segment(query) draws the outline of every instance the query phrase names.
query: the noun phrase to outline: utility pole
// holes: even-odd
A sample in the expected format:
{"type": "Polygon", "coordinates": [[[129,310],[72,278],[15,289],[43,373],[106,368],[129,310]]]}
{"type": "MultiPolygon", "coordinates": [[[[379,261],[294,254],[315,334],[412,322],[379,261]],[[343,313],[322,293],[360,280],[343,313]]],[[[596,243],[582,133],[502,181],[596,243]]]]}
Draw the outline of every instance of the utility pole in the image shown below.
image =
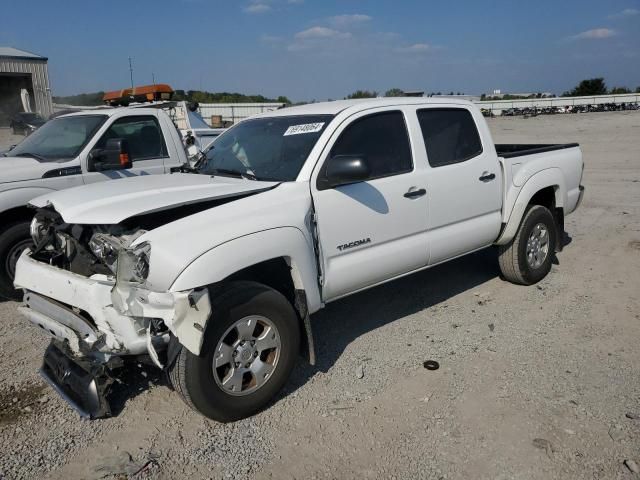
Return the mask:
{"type": "Polygon", "coordinates": [[[155,75],[153,71],[152,74],[152,83],[153,85],[157,84],[155,82],[155,75]]]}
{"type": "Polygon", "coordinates": [[[131,85],[132,90],[134,85],[133,82],[133,74],[132,61],[131,57],[128,57],[129,63],[129,64],[130,75],[131,85]]]}

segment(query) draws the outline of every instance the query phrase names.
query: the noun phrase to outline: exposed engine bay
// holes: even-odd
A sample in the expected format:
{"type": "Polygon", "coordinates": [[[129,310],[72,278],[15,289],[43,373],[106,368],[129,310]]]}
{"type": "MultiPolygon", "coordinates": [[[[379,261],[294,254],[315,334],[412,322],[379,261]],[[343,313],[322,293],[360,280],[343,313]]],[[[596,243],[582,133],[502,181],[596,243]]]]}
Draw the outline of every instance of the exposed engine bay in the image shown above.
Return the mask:
{"type": "MultiPolygon", "coordinates": [[[[147,230],[134,228],[130,229],[120,225],[111,226],[89,225],[72,225],[65,223],[60,215],[52,209],[44,208],[38,210],[31,223],[31,235],[34,242],[34,247],[31,255],[34,259],[73,273],[87,277],[97,273],[111,276],[117,273],[118,258],[121,252],[126,252],[127,248],[147,230]]],[[[140,273],[144,274],[144,264],[139,265],[140,273]]]]}

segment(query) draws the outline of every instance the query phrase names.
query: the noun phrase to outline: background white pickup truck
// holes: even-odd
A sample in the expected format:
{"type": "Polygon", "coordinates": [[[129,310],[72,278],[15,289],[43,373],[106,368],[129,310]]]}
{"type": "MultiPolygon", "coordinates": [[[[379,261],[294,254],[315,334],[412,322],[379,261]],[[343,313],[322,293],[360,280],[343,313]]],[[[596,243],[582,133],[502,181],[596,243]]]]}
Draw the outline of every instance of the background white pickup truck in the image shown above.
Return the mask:
{"type": "Polygon", "coordinates": [[[107,395],[111,371],[126,364],[127,359],[144,357],[170,373],[173,385],[187,403],[208,417],[225,421],[241,418],[262,409],[287,380],[301,347],[315,361],[309,315],[341,297],[492,245],[498,245],[501,271],[507,280],[528,286],[548,274],[555,251],[562,249],[564,217],[576,209],[582,197],[583,158],[577,145],[495,145],[480,111],[470,103],[445,99],[378,99],[315,104],[282,110],[241,122],[221,135],[195,172],[132,179],[69,190],[40,197],[31,203],[39,209],[32,227],[36,249],[19,257],[15,285],[25,290],[25,303],[21,310],[29,320],[55,337],[45,355],[42,375],[78,410],[91,417],[109,414],[107,395]]]}
{"type": "Polygon", "coordinates": [[[43,194],[76,186],[132,176],[164,173],[187,162],[180,135],[166,113],[156,108],[144,108],[128,109],[121,108],[84,111],[58,117],[46,123],[14,148],[0,158],[0,297],[15,297],[16,293],[12,286],[17,258],[30,243],[29,224],[34,212],[26,206],[30,200],[43,194]],[[121,138],[127,141],[132,168],[124,170],[90,169],[88,160],[91,153],[105,148],[107,139],[121,138]]]}

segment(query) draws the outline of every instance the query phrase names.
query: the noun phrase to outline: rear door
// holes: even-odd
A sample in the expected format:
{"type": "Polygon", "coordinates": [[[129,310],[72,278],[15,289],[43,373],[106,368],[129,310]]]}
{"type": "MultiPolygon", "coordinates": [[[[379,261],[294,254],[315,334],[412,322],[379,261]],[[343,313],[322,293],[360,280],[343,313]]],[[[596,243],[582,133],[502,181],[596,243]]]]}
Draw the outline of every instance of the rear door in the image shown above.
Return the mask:
{"type": "Polygon", "coordinates": [[[139,175],[160,174],[165,172],[164,162],[168,156],[166,143],[157,117],[153,115],[138,115],[118,118],[111,124],[91,149],[99,149],[105,147],[107,140],[116,138],[127,140],[132,164],[132,169],[94,172],[87,172],[86,167],[83,174],[85,183],[90,183],[112,179],[122,178],[139,175]]]}
{"type": "Polygon", "coordinates": [[[478,112],[464,106],[445,108],[435,106],[416,109],[416,113],[426,151],[429,168],[428,180],[429,222],[429,234],[430,264],[435,264],[489,245],[497,239],[501,226],[502,188],[502,172],[493,144],[483,144],[483,138],[492,143],[488,130],[481,135],[477,125],[487,128],[478,112]]]}
{"type": "Polygon", "coordinates": [[[409,134],[406,110],[399,108],[369,110],[355,115],[341,125],[330,140],[317,173],[312,179],[312,193],[316,213],[323,274],[323,300],[328,301],[425,266],[427,262],[426,230],[427,226],[426,178],[423,164],[416,164],[409,134]],[[363,182],[332,188],[322,188],[323,165],[334,155],[355,155],[365,158],[371,170],[370,178],[363,182]]]}

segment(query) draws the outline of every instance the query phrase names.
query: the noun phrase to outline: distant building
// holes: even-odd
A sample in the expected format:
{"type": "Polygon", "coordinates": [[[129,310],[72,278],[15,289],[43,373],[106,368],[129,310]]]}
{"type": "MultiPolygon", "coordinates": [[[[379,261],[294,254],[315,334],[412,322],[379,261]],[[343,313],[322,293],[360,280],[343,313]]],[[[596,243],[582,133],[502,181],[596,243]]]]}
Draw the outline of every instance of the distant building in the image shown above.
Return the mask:
{"type": "Polygon", "coordinates": [[[53,112],[51,94],[49,84],[47,58],[36,54],[11,47],[0,47],[0,126],[8,126],[11,117],[16,113],[24,110],[21,95],[22,90],[28,91],[31,110],[38,113],[46,119],[53,112]]]}

